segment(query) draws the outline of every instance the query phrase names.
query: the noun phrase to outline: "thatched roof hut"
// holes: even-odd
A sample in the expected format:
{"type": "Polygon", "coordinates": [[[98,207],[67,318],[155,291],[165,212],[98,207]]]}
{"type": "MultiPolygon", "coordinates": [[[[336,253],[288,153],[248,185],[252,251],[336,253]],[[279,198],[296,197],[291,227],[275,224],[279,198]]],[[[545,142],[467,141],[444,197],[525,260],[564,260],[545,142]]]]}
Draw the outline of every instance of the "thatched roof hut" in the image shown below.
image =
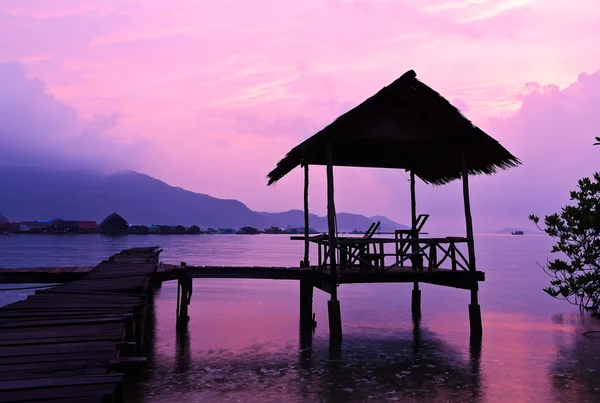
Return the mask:
{"type": "MultiPolygon", "coordinates": [[[[411,230],[405,231],[410,240],[410,251],[413,267],[419,268],[419,250],[421,243],[420,230],[430,214],[417,215],[415,180],[416,176],[428,184],[441,185],[457,179],[462,180],[466,234],[464,238],[454,238],[459,242],[466,242],[468,247],[468,270],[476,274],[473,228],[470,203],[468,179],[470,175],[491,174],[499,170],[520,165],[520,161],[494,139],[475,126],[441,95],[417,79],[415,71],[410,70],[398,79],[340,117],[323,129],[292,149],[268,175],[268,185],[274,184],[299,165],[304,167],[304,217],[305,225],[304,240],[305,246],[303,265],[309,267],[309,218],[308,205],[309,165],[327,165],[327,179],[328,257],[319,257],[318,267],[323,270],[329,266],[331,278],[336,279],[336,255],[348,252],[338,248],[337,224],[334,197],[333,166],[404,169],[410,171],[411,185],[411,230]]],[[[426,247],[435,249],[447,240],[431,238],[426,247]]],[[[478,308],[476,281],[471,296],[471,305],[478,308]]],[[[331,291],[332,301],[337,299],[337,286],[332,286],[331,291]]],[[[401,229],[395,232],[395,242],[403,235],[401,229]]],[[[384,265],[385,255],[381,252],[381,265],[384,265]]],[[[394,254],[399,262],[400,257],[397,249],[394,254]]]]}
{"type": "Polygon", "coordinates": [[[350,111],[342,115],[329,125],[291,150],[268,175],[268,185],[275,183],[300,164],[327,165],[327,144],[331,142],[333,166],[343,166],[408,169],[425,182],[439,185],[461,178],[462,159],[464,154],[469,175],[492,174],[498,170],[518,166],[520,161],[495,140],[473,124],[437,92],[418,80],[415,72],[411,70],[350,111]]]}
{"type": "Polygon", "coordinates": [[[127,221],[122,217],[116,213],[113,213],[108,216],[101,222],[100,226],[101,233],[105,234],[114,235],[125,234],[129,226],[127,221]]]}

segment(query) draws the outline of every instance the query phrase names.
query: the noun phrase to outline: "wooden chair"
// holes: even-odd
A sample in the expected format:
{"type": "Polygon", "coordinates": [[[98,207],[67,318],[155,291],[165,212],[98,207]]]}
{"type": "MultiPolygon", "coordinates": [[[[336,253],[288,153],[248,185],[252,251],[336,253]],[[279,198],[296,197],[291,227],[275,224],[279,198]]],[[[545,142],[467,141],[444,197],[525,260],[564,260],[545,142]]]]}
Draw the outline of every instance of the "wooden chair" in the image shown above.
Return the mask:
{"type": "MultiPolygon", "coordinates": [[[[347,261],[349,268],[358,263],[362,266],[365,262],[360,262],[359,257],[364,260],[368,260],[369,252],[369,244],[358,245],[353,251],[352,250],[349,254],[347,261]]],[[[362,239],[371,239],[380,227],[381,223],[379,221],[372,223],[368,229],[363,236],[362,239]]]]}
{"type": "MultiPolygon", "coordinates": [[[[418,238],[419,234],[430,216],[429,214],[420,214],[417,218],[415,225],[415,230],[411,229],[395,230],[396,248],[396,264],[403,268],[404,264],[401,260],[404,256],[412,255],[411,249],[412,243],[405,242],[410,239],[418,238]]],[[[422,267],[423,257],[421,252],[420,256],[413,256],[411,259],[413,267],[422,267]]]]}

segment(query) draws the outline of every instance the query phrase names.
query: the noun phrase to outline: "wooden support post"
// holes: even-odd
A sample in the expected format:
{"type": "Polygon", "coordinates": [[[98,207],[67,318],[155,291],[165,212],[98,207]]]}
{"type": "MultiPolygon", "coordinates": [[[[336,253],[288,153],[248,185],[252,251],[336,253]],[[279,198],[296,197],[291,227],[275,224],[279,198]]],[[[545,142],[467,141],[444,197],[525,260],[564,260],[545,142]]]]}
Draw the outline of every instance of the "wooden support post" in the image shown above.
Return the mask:
{"type": "Polygon", "coordinates": [[[337,242],[335,220],[334,188],[333,175],[333,151],[331,141],[327,145],[327,207],[328,229],[329,252],[330,268],[331,296],[331,300],[337,300],[337,283],[336,250],[337,242]]]}
{"type": "MultiPolygon", "coordinates": [[[[411,201],[411,228],[412,232],[409,238],[413,240],[418,238],[417,227],[416,197],[416,189],[415,174],[411,169],[410,174],[410,179],[411,201]]],[[[417,244],[412,243],[411,248],[411,253],[413,256],[411,262],[413,267],[413,271],[417,270],[421,270],[422,261],[419,256],[415,255],[419,248],[417,244]]]]}
{"type": "Polygon", "coordinates": [[[308,200],[309,178],[309,168],[308,164],[304,163],[304,234],[305,238],[304,253],[304,267],[310,267],[309,256],[309,239],[308,241],[309,233],[309,213],[308,200]]]}
{"type": "Polygon", "coordinates": [[[478,286],[476,281],[471,290],[471,303],[469,306],[469,311],[470,333],[471,341],[476,341],[482,339],[482,321],[480,305],[479,306],[477,296],[478,286]]]}
{"type": "Polygon", "coordinates": [[[410,174],[410,179],[411,201],[411,228],[413,231],[416,230],[417,215],[416,210],[416,192],[415,175],[413,171],[411,169],[410,174]]]}
{"type": "Polygon", "coordinates": [[[178,320],[180,313],[181,292],[181,283],[178,279],[177,290],[177,296],[176,303],[177,301],[176,310],[176,319],[178,320]]]}
{"type": "Polygon", "coordinates": [[[340,306],[337,296],[337,288],[338,284],[336,260],[336,247],[337,243],[335,219],[334,186],[333,177],[333,153],[332,144],[330,141],[327,145],[327,203],[329,251],[330,267],[330,292],[331,298],[328,302],[328,310],[330,334],[330,344],[335,345],[340,345],[342,340],[342,332],[340,306]]]}
{"type": "Polygon", "coordinates": [[[192,278],[184,274],[179,278],[178,283],[178,291],[181,289],[181,292],[178,292],[178,310],[178,314],[176,324],[178,330],[183,330],[187,329],[187,325],[189,320],[188,311],[188,307],[191,301],[192,290],[193,284],[192,278]]]}
{"type": "Polygon", "coordinates": [[[474,238],[473,231],[471,210],[469,194],[468,173],[466,157],[465,153],[463,151],[462,156],[462,176],[463,192],[464,204],[466,227],[467,242],[468,246],[469,265],[472,272],[476,271],[475,257],[474,242],[474,238]]]}
{"type": "Polygon", "coordinates": [[[414,319],[417,319],[421,317],[421,291],[419,288],[418,282],[415,282],[414,285],[412,292],[412,298],[411,305],[412,315],[414,319]]]}
{"type": "Polygon", "coordinates": [[[342,341],[342,327],[340,306],[340,302],[336,299],[330,299],[328,302],[328,311],[330,334],[330,344],[336,346],[341,345],[342,341]]]}
{"type": "Polygon", "coordinates": [[[313,303],[313,284],[311,280],[300,280],[300,324],[302,328],[312,329],[313,321],[313,311],[312,307],[313,303]]]}
{"type": "MultiPolygon", "coordinates": [[[[418,238],[417,229],[416,193],[415,173],[411,169],[410,174],[411,206],[411,227],[412,233],[410,237],[412,239],[418,238]]],[[[418,282],[414,282],[413,287],[411,305],[412,315],[414,319],[420,319],[421,315],[421,291],[418,282]]],[[[418,244],[413,243],[411,247],[411,252],[414,256],[411,260],[414,271],[420,268],[421,261],[418,257],[414,255],[418,250],[418,244]]]]}
{"type": "MultiPolygon", "coordinates": [[[[470,202],[468,180],[468,171],[466,153],[463,151],[461,158],[463,191],[464,204],[468,250],[469,262],[469,269],[473,274],[476,270],[476,266],[474,244],[474,238],[470,202]]],[[[482,328],[481,311],[478,302],[478,286],[477,281],[474,280],[471,289],[471,302],[469,306],[469,315],[471,335],[471,339],[477,339],[482,337],[482,328]]]]}

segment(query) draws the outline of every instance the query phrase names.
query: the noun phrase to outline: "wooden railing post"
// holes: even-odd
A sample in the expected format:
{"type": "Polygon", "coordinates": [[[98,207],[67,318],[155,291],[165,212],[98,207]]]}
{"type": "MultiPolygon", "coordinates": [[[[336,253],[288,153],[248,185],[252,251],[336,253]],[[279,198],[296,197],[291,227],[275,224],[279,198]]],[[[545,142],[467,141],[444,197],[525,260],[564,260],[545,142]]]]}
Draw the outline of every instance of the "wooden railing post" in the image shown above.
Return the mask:
{"type": "Polygon", "coordinates": [[[457,268],[456,255],[456,246],[454,242],[453,242],[451,243],[450,244],[450,255],[452,267],[453,272],[454,270],[455,272],[457,268]]]}

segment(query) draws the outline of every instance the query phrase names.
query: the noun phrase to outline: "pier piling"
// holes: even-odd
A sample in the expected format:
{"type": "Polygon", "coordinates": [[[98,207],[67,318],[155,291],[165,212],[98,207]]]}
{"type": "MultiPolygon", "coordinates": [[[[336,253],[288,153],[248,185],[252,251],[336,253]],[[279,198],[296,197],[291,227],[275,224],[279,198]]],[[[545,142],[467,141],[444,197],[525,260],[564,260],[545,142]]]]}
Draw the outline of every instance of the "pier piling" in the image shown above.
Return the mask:
{"type": "Polygon", "coordinates": [[[328,315],[329,319],[330,339],[330,345],[341,345],[342,341],[342,324],[341,319],[340,304],[339,300],[335,299],[330,299],[328,302],[328,315]]]}
{"type": "Polygon", "coordinates": [[[185,273],[179,277],[178,282],[178,297],[176,326],[178,330],[183,330],[187,329],[187,325],[189,320],[188,307],[191,301],[192,290],[193,286],[192,278],[188,276],[185,273]]]}
{"type": "Polygon", "coordinates": [[[469,305],[469,312],[470,334],[471,340],[480,340],[482,337],[482,322],[480,305],[478,303],[478,286],[476,282],[471,290],[471,302],[469,305]]]}
{"type": "Polygon", "coordinates": [[[311,280],[300,280],[300,323],[301,329],[308,330],[312,330],[313,326],[313,284],[311,280]]]}
{"type": "Polygon", "coordinates": [[[419,288],[418,282],[414,282],[414,287],[412,291],[412,299],[411,304],[412,314],[413,318],[420,318],[421,316],[421,291],[419,288]]]}

